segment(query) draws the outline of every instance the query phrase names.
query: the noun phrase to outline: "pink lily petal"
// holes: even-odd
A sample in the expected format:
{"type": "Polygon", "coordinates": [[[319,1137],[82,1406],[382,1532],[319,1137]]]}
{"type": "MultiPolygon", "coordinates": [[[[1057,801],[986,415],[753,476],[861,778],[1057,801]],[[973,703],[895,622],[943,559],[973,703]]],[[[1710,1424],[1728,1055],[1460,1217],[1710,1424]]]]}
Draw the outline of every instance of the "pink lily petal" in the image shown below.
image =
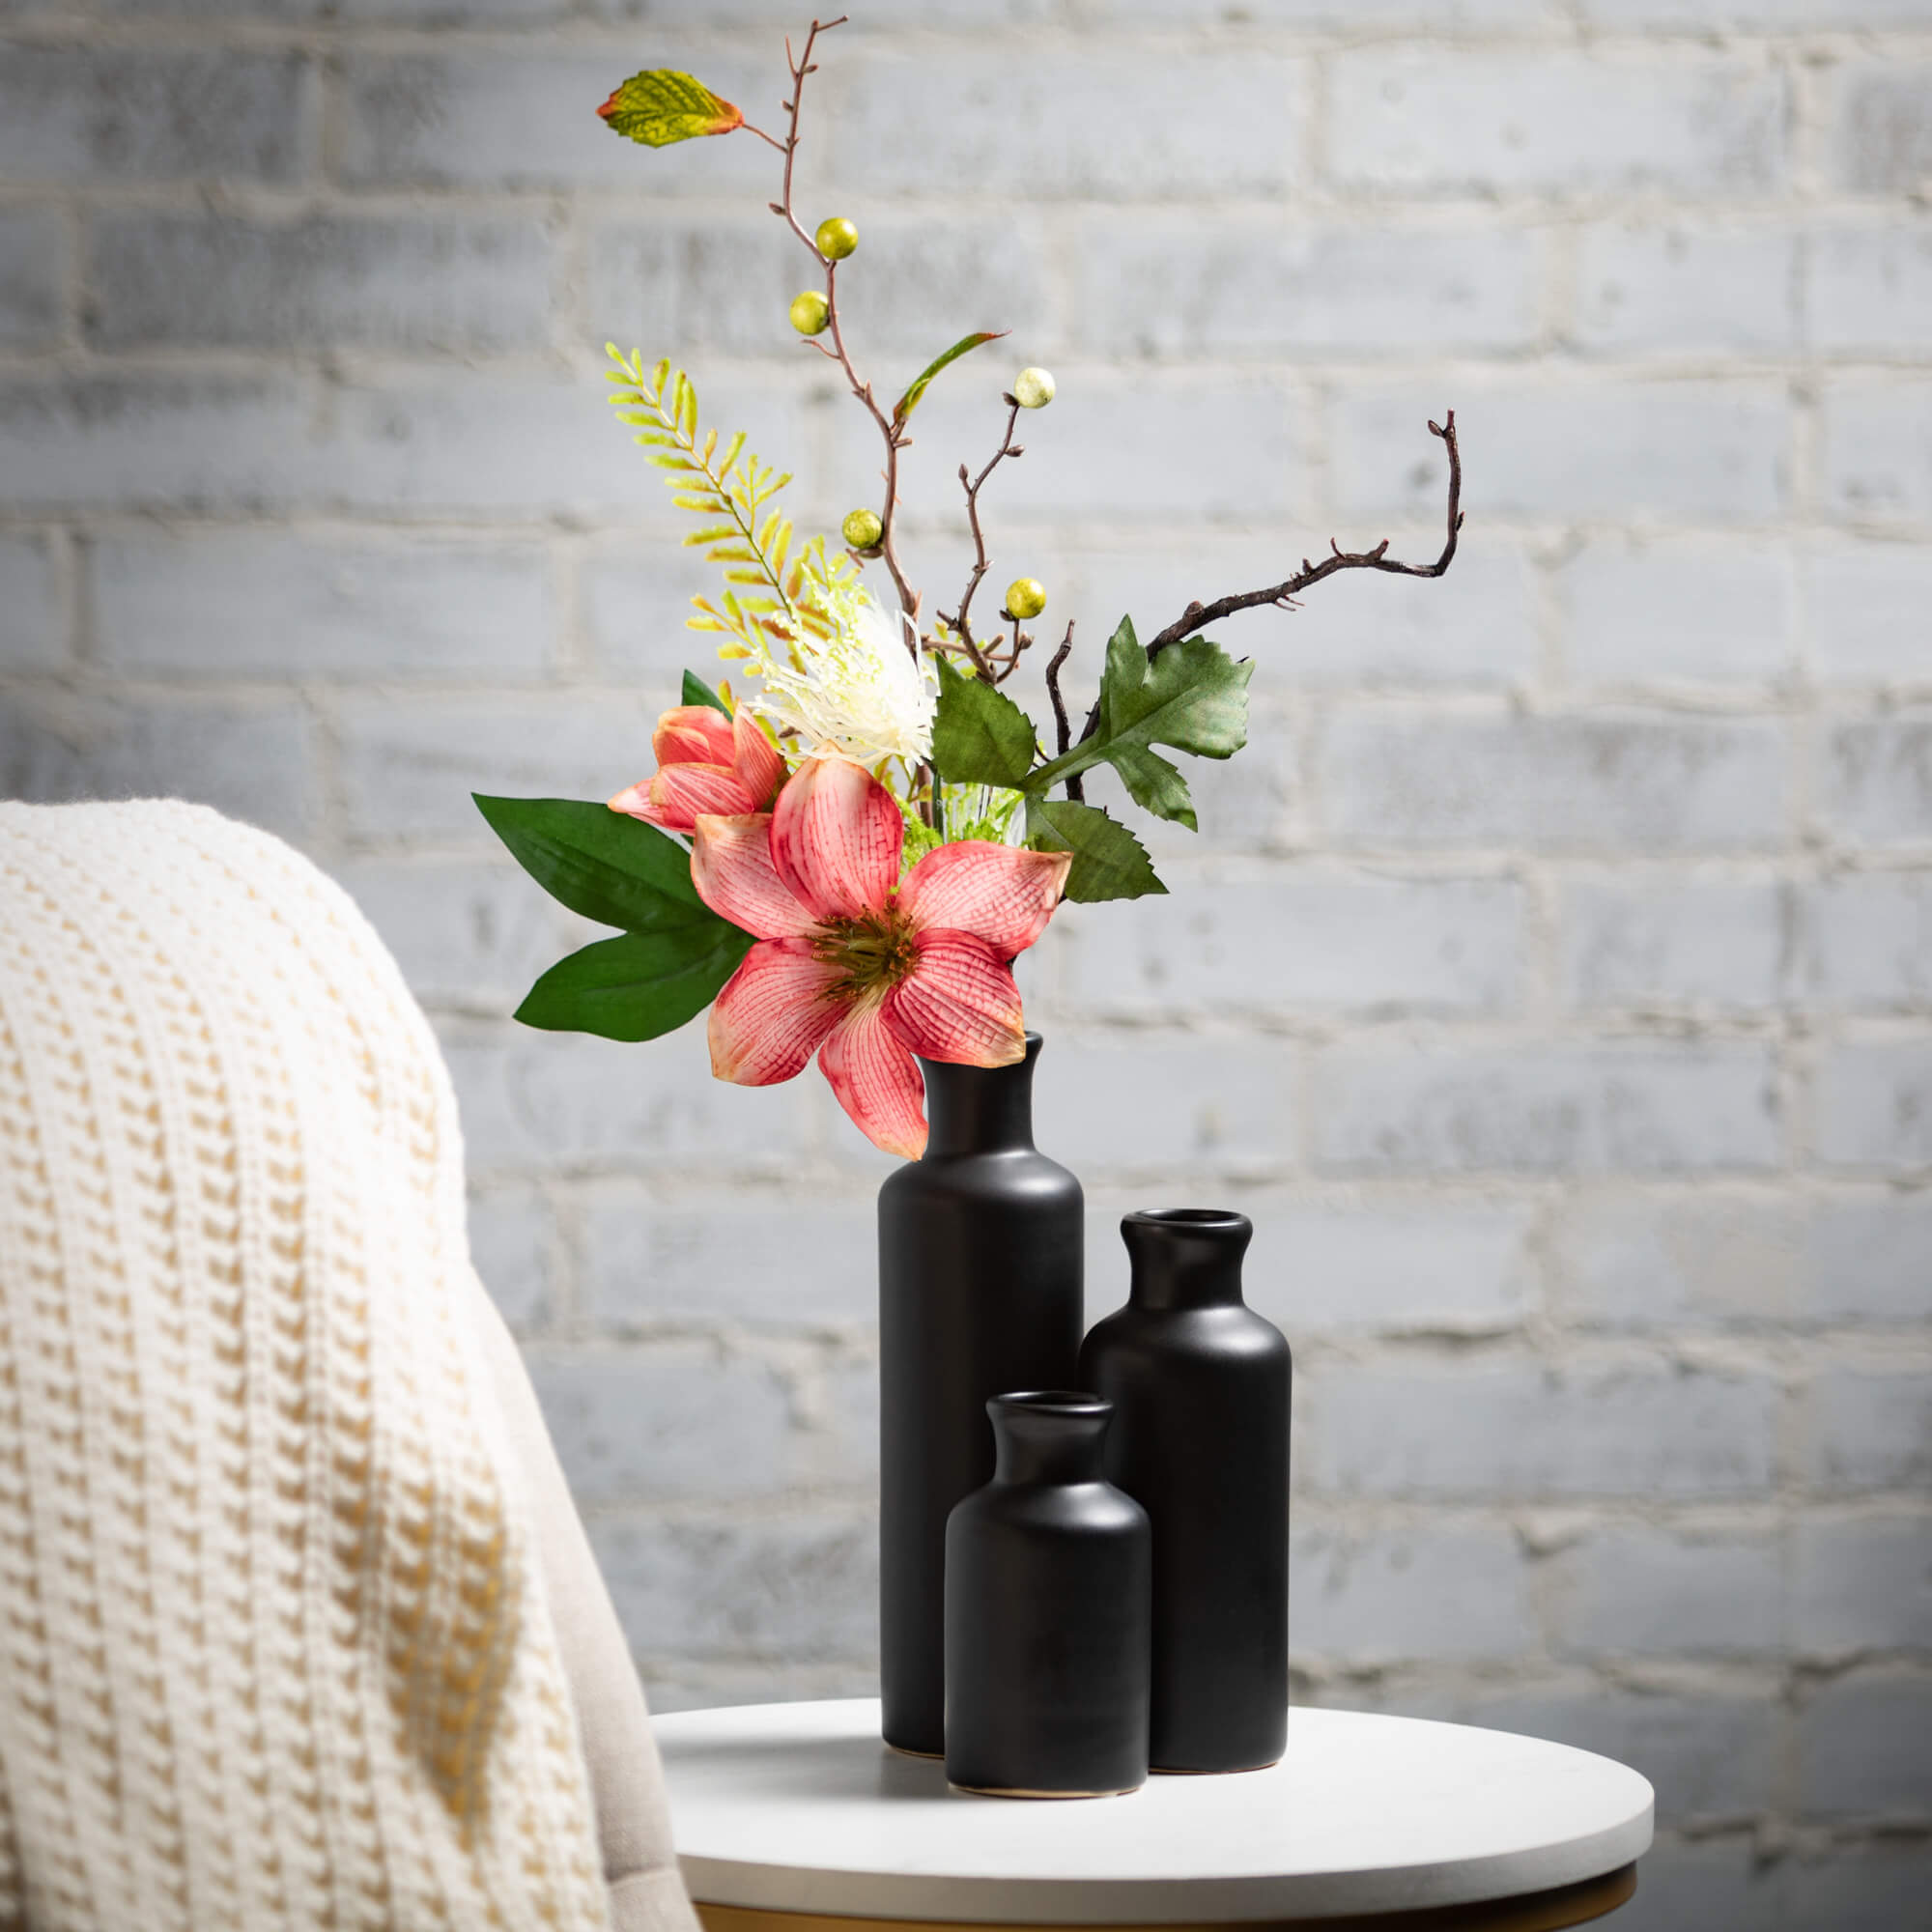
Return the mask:
{"type": "Polygon", "coordinates": [[[680,763],[731,764],[734,756],[734,734],[732,721],[709,705],[686,705],[662,713],[653,733],[652,748],[661,767],[680,763]]]}
{"type": "Polygon", "coordinates": [[[638,815],[669,831],[691,833],[698,816],[705,814],[739,815],[751,811],[752,802],[741,783],[729,770],[716,765],[686,763],[664,766],[648,783],[646,810],[638,815]]]}
{"type": "Polygon", "coordinates": [[[644,818],[649,808],[649,789],[651,781],[645,780],[625,787],[606,801],[609,810],[640,818],[644,818]]]}
{"type": "Polygon", "coordinates": [[[741,708],[733,722],[733,744],[732,768],[751,802],[750,810],[764,810],[784,773],[783,758],[753,717],[741,708]]]}
{"type": "Polygon", "coordinates": [[[829,755],[808,757],[781,792],[773,813],[772,855],[780,873],[796,897],[821,921],[882,909],[897,878],[904,834],[904,818],[890,793],[866,768],[847,757],[829,755]]]}
{"type": "Polygon", "coordinates": [[[763,941],[753,947],[711,1007],[708,1036],[714,1077],[737,1084],[759,1087],[787,1080],[799,1073],[847,1009],[826,994],[840,976],[837,968],[815,958],[808,940],[788,938],[763,941]]]}
{"type": "Polygon", "coordinates": [[[705,903],[726,920],[767,941],[810,933],[816,923],[781,878],[772,860],[769,812],[734,815],[700,815],[695,824],[692,862],[692,883],[705,903]]]}
{"type": "Polygon", "coordinates": [[[918,862],[900,889],[898,904],[914,928],[953,928],[979,934],[1004,958],[1009,958],[1037,941],[1057,905],[1071,861],[1071,854],[1026,851],[983,840],[961,840],[936,847],[918,862]]]}
{"type": "Polygon", "coordinates": [[[874,999],[850,1006],[820,1048],[819,1065],[842,1109],[875,1146],[907,1159],[917,1159],[924,1151],[928,1131],[923,1109],[923,1083],[914,1058],[886,1020],[884,1003],[874,999]]]}
{"type": "Polygon", "coordinates": [[[919,957],[910,974],[893,989],[886,1002],[886,1017],[897,1038],[919,1055],[931,1060],[983,1066],[1012,1065],[1024,1057],[1025,1039],[1021,999],[1009,969],[995,948],[973,932],[930,927],[916,936],[919,957]]]}

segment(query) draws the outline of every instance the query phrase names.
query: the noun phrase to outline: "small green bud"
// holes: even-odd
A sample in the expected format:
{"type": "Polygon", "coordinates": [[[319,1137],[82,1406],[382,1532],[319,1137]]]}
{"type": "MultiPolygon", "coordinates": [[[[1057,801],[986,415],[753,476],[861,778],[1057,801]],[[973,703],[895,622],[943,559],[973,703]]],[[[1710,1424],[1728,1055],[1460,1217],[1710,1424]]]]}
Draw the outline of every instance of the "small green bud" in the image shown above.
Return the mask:
{"type": "Polygon", "coordinates": [[[792,327],[802,334],[814,337],[827,327],[830,318],[829,306],[823,294],[816,291],[805,291],[796,296],[790,304],[789,317],[792,327]]]}
{"type": "Polygon", "coordinates": [[[843,520],[841,531],[846,543],[851,549],[861,552],[870,551],[878,545],[883,535],[883,526],[879,515],[868,508],[860,507],[849,512],[843,520]]]}
{"type": "Polygon", "coordinates": [[[1021,407],[1031,410],[1043,408],[1053,400],[1056,392],[1055,381],[1049,371],[1036,367],[1028,367],[1020,372],[1015,381],[1012,394],[1021,407]]]}
{"type": "Polygon", "coordinates": [[[815,233],[815,243],[821,255],[830,260],[841,260],[853,254],[859,242],[859,234],[855,224],[845,217],[831,217],[820,224],[815,233]]]}
{"type": "Polygon", "coordinates": [[[1038,581],[1028,578],[1014,580],[1007,590],[1006,611],[1012,616],[1025,621],[1037,617],[1046,607],[1046,592],[1038,581]]]}

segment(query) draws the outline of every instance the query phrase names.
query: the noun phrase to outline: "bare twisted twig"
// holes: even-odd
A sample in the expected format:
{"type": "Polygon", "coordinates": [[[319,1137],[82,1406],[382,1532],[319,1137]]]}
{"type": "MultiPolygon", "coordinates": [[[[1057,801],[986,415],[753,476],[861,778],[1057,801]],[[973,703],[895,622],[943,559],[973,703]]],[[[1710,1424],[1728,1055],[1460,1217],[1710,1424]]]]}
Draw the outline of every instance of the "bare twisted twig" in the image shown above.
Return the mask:
{"type": "Polygon", "coordinates": [[[1021,404],[1010,392],[1002,394],[1009,412],[1000,446],[975,478],[962,462],[957,472],[965,493],[969,523],[975,545],[975,562],[955,614],[939,613],[949,627],[956,634],[980,677],[994,682],[988,662],[974,639],[970,627],[969,612],[972,600],[990,564],[979,514],[978,501],[980,491],[1002,459],[1022,457],[1025,449],[1011,440],[1021,404]]]}
{"type": "MultiPolygon", "coordinates": [[[[1453,409],[1440,426],[1431,419],[1428,430],[1444,443],[1449,464],[1445,544],[1437,558],[1427,564],[1409,563],[1387,557],[1388,539],[1363,553],[1343,553],[1331,538],[1331,555],[1316,565],[1304,556],[1300,570],[1280,584],[1219,598],[1210,603],[1191,602],[1180,616],[1148,642],[1145,649],[1151,663],[1166,646],[1178,642],[1224,617],[1264,605],[1293,610],[1295,595],[1340,571],[1360,568],[1422,578],[1439,578],[1446,573],[1455,555],[1463,517],[1460,504],[1462,468],[1453,409]]],[[[1093,737],[1098,726],[1097,701],[1086,719],[1080,741],[1093,737]]]]}

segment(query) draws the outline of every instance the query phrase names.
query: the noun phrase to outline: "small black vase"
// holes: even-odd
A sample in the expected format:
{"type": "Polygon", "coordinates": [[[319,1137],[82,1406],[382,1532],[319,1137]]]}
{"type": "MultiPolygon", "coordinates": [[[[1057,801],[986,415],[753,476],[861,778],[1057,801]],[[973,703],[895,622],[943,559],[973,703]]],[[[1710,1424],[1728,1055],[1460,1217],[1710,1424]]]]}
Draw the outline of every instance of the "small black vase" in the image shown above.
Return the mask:
{"type": "Polygon", "coordinates": [[[930,1130],[925,1152],[889,1178],[879,1192],[881,1396],[881,1666],[884,1738],[899,1749],[939,1757],[945,1751],[943,1623],[946,1524],[952,1506],[990,1479],[995,1460],[984,1406],[1002,1391],[1070,1386],[1082,1333],[1083,1197],[1077,1179],[1033,1147],[1031,1087],[1040,1037],[1030,1034],[1022,1062],[989,1069],[922,1061],[930,1130]]]}
{"type": "Polygon", "coordinates": [[[1291,1354],[1281,1332],[1241,1301],[1241,1263],[1253,1231],[1245,1215],[1216,1210],[1179,1209],[1127,1214],[1121,1227],[1133,1268],[1129,1303],[1096,1324],[1082,1349],[1078,1380],[1116,1406],[1105,1461],[1110,1479],[1144,1506],[1152,1523],[1154,1556],[1151,1763],[1157,1772],[1228,1772],[1271,1765],[1285,1749],[1288,1701],[1288,1511],[1291,1354]]]}
{"type": "Polygon", "coordinates": [[[986,1404],[997,1452],[994,1478],[952,1510],[946,1538],[946,1764],[949,1782],[961,1789],[1009,1797],[1065,1798],[1119,1795],[1140,1787],[1148,1774],[1151,1549],[1147,1513],[1103,1478],[1103,1451],[1111,1406],[1086,1394],[1053,1391],[1003,1395],[986,1404]]]}

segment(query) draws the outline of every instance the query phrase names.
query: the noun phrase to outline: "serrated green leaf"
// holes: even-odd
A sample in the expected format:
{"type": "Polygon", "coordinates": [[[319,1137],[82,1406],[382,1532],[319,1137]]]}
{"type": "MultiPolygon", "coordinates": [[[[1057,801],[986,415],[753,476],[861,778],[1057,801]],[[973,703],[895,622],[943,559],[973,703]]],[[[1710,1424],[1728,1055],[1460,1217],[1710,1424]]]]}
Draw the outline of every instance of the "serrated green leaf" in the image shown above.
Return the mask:
{"type": "Polygon", "coordinates": [[[681,700],[684,705],[705,705],[728,716],[728,708],[719,694],[694,672],[686,668],[682,675],[682,694],[681,700]]]}
{"type": "Polygon", "coordinates": [[[1136,801],[1151,811],[1194,827],[1192,800],[1179,771],[1150,750],[1155,744],[1221,760],[1232,755],[1246,743],[1246,688],[1253,665],[1231,660],[1212,640],[1196,637],[1169,646],[1151,664],[1136,639],[1130,619],[1123,618],[1109,642],[1094,735],[1029,774],[1025,789],[1042,795],[1056,783],[1105,761],[1116,765],[1136,801]]]}
{"type": "Polygon", "coordinates": [[[515,1012],[516,1019],[536,1029],[583,1032],[629,1043],[653,1038],[675,1030],[711,1005],[754,941],[752,934],[718,919],[711,927],[693,927],[644,934],[629,932],[586,946],[544,972],[515,1012]]]}
{"type": "Polygon", "coordinates": [[[1003,337],[1008,331],[977,331],[962,337],[940,355],[919,375],[895,406],[893,416],[895,423],[901,423],[913,412],[933,380],[951,364],[978,347],[1003,337]]]}
{"type": "Polygon", "coordinates": [[[986,682],[959,671],[945,655],[937,656],[939,690],[932,734],[932,763],[943,780],[957,783],[981,783],[1012,789],[1022,788],[1037,753],[1037,733],[1033,721],[1009,697],[986,682]]]}
{"type": "Polygon", "coordinates": [[[1026,807],[1027,846],[1036,850],[1071,852],[1073,859],[1065,889],[1065,898],[1077,902],[1094,902],[1166,893],[1146,852],[1129,830],[1100,809],[1075,802],[1028,796],[1026,807]]]}
{"type": "Polygon", "coordinates": [[[728,133],[743,124],[742,110],[713,94],[691,74],[671,70],[643,71],[625,80],[596,111],[612,130],[641,144],[661,147],[697,137],[728,133]]]}
{"type": "Polygon", "coordinates": [[[1136,748],[1117,739],[1110,759],[1136,804],[1162,818],[1183,824],[1189,831],[1198,831],[1197,819],[1186,779],[1175,765],[1150,749],[1136,748]]]}
{"type": "Polygon", "coordinates": [[[475,794],[475,802],[488,822],[525,869],[566,907],[597,923],[636,932],[699,925],[719,919],[700,899],[691,880],[689,851],[665,833],[600,804],[569,800],[505,798],[475,794]]]}

